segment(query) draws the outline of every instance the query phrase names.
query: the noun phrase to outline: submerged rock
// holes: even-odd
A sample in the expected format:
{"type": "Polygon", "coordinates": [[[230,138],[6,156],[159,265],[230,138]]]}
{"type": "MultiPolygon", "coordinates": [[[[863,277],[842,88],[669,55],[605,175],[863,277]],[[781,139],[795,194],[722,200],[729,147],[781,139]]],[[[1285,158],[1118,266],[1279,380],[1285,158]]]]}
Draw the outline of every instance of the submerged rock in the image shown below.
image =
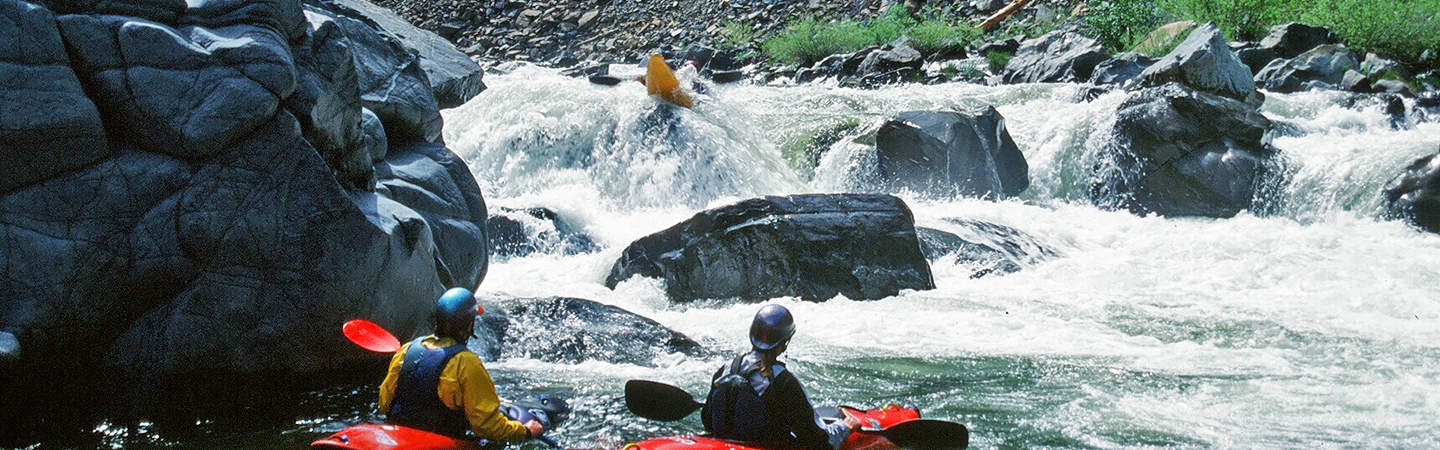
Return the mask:
{"type": "Polygon", "coordinates": [[[492,251],[496,257],[518,257],[536,253],[576,254],[593,252],[598,248],[589,237],[575,230],[552,210],[545,208],[531,208],[521,209],[499,208],[489,216],[486,223],[492,251]]]}
{"type": "Polygon", "coordinates": [[[867,194],[808,194],[757,198],[701,212],[681,223],[638,240],[626,248],[606,279],[606,286],[613,288],[620,282],[637,275],[664,279],[668,296],[677,302],[709,298],[734,298],[758,300],[791,295],[813,301],[824,301],[841,294],[852,299],[875,299],[897,295],[901,289],[934,289],[933,277],[917,242],[912,213],[900,199],[889,195],[867,194]]]}
{"type": "Polygon", "coordinates": [[[882,123],[873,132],[862,135],[857,141],[875,147],[879,179],[886,189],[892,191],[907,189],[939,196],[961,195],[1001,199],[1018,194],[1029,186],[1028,164],[1007,131],[1004,119],[994,107],[988,107],[968,112],[940,111],[916,111],[900,113],[882,123]]]}
{"type": "Polygon", "coordinates": [[[579,298],[552,297],[545,298],[505,300],[507,307],[502,310],[489,309],[478,319],[477,336],[468,345],[488,361],[510,358],[524,358],[571,364],[589,360],[620,364],[657,365],[661,359],[675,353],[693,357],[706,357],[712,354],[697,342],[650,319],[617,307],[579,298]]]}
{"type": "Polygon", "coordinates": [[[1385,185],[1383,192],[1386,203],[1386,213],[1389,217],[1405,219],[1416,226],[1431,232],[1440,233],[1440,153],[1416,160],[1385,185]]]}
{"type": "Polygon", "coordinates": [[[1128,209],[1138,214],[1153,213],[1170,216],[1230,217],[1250,206],[1258,183],[1266,172],[1273,150],[1269,144],[1270,121],[1254,108],[1231,98],[1187,90],[1174,82],[1161,87],[1149,88],[1131,94],[1120,106],[1113,132],[1113,139],[1093,166],[1094,175],[1088,196],[1098,205],[1128,209]]]}
{"type": "Polygon", "coordinates": [[[981,221],[951,218],[946,220],[946,225],[965,236],[948,231],[922,227],[917,228],[923,254],[932,261],[948,256],[953,256],[957,264],[963,264],[975,269],[969,277],[977,278],[993,274],[1006,274],[1016,272],[1029,265],[1054,257],[1057,254],[1028,233],[1006,226],[981,221]]]}

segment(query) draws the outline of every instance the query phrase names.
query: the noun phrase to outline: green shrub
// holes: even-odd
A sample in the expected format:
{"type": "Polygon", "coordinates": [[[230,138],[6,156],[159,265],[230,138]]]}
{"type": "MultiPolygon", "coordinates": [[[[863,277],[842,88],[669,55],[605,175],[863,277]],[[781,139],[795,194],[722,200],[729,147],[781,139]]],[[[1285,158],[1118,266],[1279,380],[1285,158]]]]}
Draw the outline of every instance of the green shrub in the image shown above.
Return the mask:
{"type": "Polygon", "coordinates": [[[758,35],[757,31],[751,24],[734,21],[729,21],[723,27],[723,32],[717,42],[717,47],[721,50],[734,51],[748,48],[758,35]]]}
{"type": "MultiPolygon", "coordinates": [[[[1168,0],[1164,2],[1171,13],[1183,19],[1193,20],[1198,23],[1213,22],[1230,40],[1258,40],[1268,33],[1269,28],[1275,25],[1298,20],[1302,13],[1316,0],[1168,0]]],[[[1390,0],[1361,0],[1366,3],[1382,3],[1390,0]]]]}
{"type": "Polygon", "coordinates": [[[1109,0],[1095,5],[1084,18],[1083,28],[1086,34],[1096,39],[1110,51],[1117,52],[1141,40],[1156,27],[1164,23],[1165,13],[1156,2],[1148,0],[1109,0]]]}
{"type": "Polygon", "coordinates": [[[805,16],[788,24],[783,30],[764,40],[761,46],[765,53],[778,62],[789,64],[810,64],[831,54],[852,52],[868,46],[885,44],[907,35],[913,47],[923,52],[929,52],[955,45],[965,45],[981,35],[980,31],[968,25],[951,25],[938,18],[916,19],[908,14],[903,6],[897,4],[881,15],[865,21],[846,20],[838,21],[823,21],[811,16],[805,16]]]}
{"type": "Polygon", "coordinates": [[[1342,37],[1347,46],[1364,51],[1370,51],[1388,57],[1415,61],[1425,49],[1440,49],[1440,0],[1315,0],[1310,9],[1299,18],[1302,22],[1329,27],[1342,37]]]}
{"type": "Polygon", "coordinates": [[[1013,55],[1009,53],[994,51],[990,51],[984,55],[992,71],[997,73],[1003,70],[1007,66],[1013,55]]]}

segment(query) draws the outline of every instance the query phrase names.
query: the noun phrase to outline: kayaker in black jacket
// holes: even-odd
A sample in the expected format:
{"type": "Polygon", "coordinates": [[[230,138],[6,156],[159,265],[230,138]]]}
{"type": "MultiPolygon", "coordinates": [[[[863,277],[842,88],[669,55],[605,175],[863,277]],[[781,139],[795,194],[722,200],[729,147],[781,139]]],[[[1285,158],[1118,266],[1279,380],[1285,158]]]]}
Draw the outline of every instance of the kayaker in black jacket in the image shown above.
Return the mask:
{"type": "Polygon", "coordinates": [[[768,305],[757,311],[750,329],[751,351],[740,355],[718,370],[712,378],[712,386],[702,413],[702,420],[707,431],[718,438],[745,441],[770,446],[826,450],[837,450],[858,423],[847,417],[844,422],[824,423],[818,418],[799,381],[777,358],[786,348],[795,331],[793,318],[787,309],[778,305],[768,305]]]}

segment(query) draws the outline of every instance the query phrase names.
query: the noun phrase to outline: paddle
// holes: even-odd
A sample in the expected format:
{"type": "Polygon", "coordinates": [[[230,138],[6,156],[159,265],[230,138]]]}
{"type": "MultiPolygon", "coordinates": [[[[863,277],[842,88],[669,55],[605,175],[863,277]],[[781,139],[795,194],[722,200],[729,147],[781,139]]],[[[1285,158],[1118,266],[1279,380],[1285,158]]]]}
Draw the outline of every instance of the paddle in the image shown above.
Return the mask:
{"type": "MultiPolygon", "coordinates": [[[[342,324],[342,332],[351,342],[364,349],[375,352],[384,353],[392,353],[398,351],[401,346],[397,338],[378,324],[362,319],[355,319],[342,324]]],[[[555,448],[562,448],[559,444],[550,437],[541,435],[537,439],[555,448]]]]}
{"type": "MultiPolygon", "coordinates": [[[[652,420],[671,421],[682,419],[703,406],[684,390],[667,384],[645,380],[628,380],[625,386],[625,397],[627,408],[636,415],[652,420]]],[[[963,424],[933,419],[916,419],[899,423],[884,429],[860,428],[857,432],[882,436],[899,446],[909,449],[965,449],[968,445],[968,430],[963,424]]]]}
{"type": "Polygon", "coordinates": [[[625,398],[627,407],[630,411],[638,416],[653,420],[672,421],[682,419],[704,405],[694,400],[689,393],[677,387],[662,383],[644,380],[628,380],[625,386],[625,398]]]}
{"type": "Polygon", "coordinates": [[[377,324],[363,319],[357,319],[346,322],[342,327],[343,334],[352,342],[364,349],[375,352],[384,353],[392,353],[398,350],[401,346],[397,338],[377,324]]]}

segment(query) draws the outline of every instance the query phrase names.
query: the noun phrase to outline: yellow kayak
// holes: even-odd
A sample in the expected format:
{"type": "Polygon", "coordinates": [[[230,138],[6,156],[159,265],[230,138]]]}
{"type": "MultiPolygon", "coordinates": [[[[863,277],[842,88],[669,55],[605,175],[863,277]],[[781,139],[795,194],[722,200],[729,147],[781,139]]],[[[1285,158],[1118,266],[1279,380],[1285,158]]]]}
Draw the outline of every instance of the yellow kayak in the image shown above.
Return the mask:
{"type": "Polygon", "coordinates": [[[650,56],[645,81],[649,95],[659,95],[661,99],[682,107],[691,108],[694,102],[681,86],[676,76],[660,54],[656,53],[650,56]]]}

